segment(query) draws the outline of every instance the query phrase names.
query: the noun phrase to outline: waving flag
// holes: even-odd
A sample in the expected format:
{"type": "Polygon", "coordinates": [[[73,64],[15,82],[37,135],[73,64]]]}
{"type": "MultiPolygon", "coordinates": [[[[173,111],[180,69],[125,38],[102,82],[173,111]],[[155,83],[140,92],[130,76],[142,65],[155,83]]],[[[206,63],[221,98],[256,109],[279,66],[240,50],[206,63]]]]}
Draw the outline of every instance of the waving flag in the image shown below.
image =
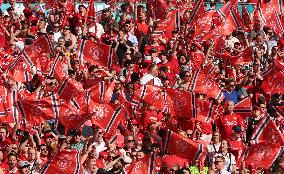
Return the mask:
{"type": "Polygon", "coordinates": [[[187,91],[184,91],[172,89],[171,90],[170,88],[166,90],[166,92],[169,98],[167,98],[167,102],[170,112],[173,116],[179,117],[180,116],[188,118],[191,118],[196,116],[195,103],[195,96],[191,93],[187,91]]]}
{"type": "Polygon", "coordinates": [[[30,74],[31,70],[31,68],[29,64],[26,60],[26,59],[21,56],[19,56],[14,62],[10,64],[10,65],[6,71],[9,76],[10,77],[15,80],[19,82],[24,82],[28,81],[32,79],[32,75],[30,74]]]}
{"type": "Polygon", "coordinates": [[[163,111],[166,106],[165,99],[165,94],[163,89],[155,86],[149,85],[144,85],[140,87],[139,90],[137,90],[134,96],[134,98],[132,102],[138,104],[136,103],[142,102],[142,100],[148,103],[153,106],[155,106],[156,109],[163,111]]]}
{"type": "Polygon", "coordinates": [[[107,67],[109,68],[112,67],[113,60],[113,50],[110,46],[103,44],[105,43],[100,43],[88,40],[79,40],[77,51],[78,55],[78,60],[82,62],[88,62],[95,65],[107,67]]]}
{"type": "Polygon", "coordinates": [[[23,54],[26,60],[29,64],[30,66],[34,66],[38,68],[39,69],[43,69],[40,67],[44,67],[46,66],[42,64],[43,60],[42,59],[43,57],[47,59],[49,57],[51,57],[51,55],[53,52],[52,45],[50,41],[47,36],[42,36],[30,45],[24,50],[23,54]]]}
{"type": "Polygon", "coordinates": [[[94,113],[91,118],[92,123],[96,125],[102,129],[107,133],[110,134],[114,133],[118,125],[123,118],[124,116],[124,108],[123,108],[120,106],[115,107],[110,104],[101,104],[94,102],[91,100],[89,105],[90,113],[94,113]]]}
{"type": "Polygon", "coordinates": [[[253,144],[255,144],[263,142],[269,142],[275,144],[284,145],[284,137],[283,135],[277,127],[275,123],[271,118],[270,116],[265,117],[267,118],[263,118],[256,128],[251,138],[253,144]]]}
{"type": "Polygon", "coordinates": [[[143,158],[136,161],[129,165],[126,170],[128,174],[154,174],[154,173],[156,158],[155,152],[151,152],[153,153],[148,154],[144,157],[143,158]]]}
{"type": "Polygon", "coordinates": [[[88,15],[88,20],[91,24],[91,22],[95,22],[96,20],[96,12],[95,7],[94,0],[90,0],[89,3],[88,8],[88,12],[87,17],[88,15]]]}
{"type": "Polygon", "coordinates": [[[252,47],[247,47],[246,49],[242,51],[239,55],[235,56],[231,56],[230,59],[230,63],[233,65],[241,65],[253,62],[253,53],[254,55],[252,47]]]}
{"type": "Polygon", "coordinates": [[[169,7],[167,4],[168,3],[164,0],[155,0],[155,4],[154,8],[155,8],[156,19],[162,19],[162,20],[166,18],[168,13],[169,7]]]}
{"type": "Polygon", "coordinates": [[[214,98],[218,100],[222,100],[223,96],[224,97],[222,92],[217,83],[211,78],[199,70],[197,70],[196,72],[195,70],[190,86],[190,91],[201,94],[206,94],[206,95],[209,99],[210,97],[214,98]]]}
{"type": "Polygon", "coordinates": [[[76,81],[75,81],[71,79],[67,78],[68,79],[63,80],[58,87],[57,91],[60,98],[61,98],[68,102],[75,96],[79,94],[79,93],[83,91],[83,88],[81,84],[76,81]]]}
{"type": "Polygon", "coordinates": [[[49,173],[58,174],[62,173],[67,174],[81,174],[82,172],[82,168],[80,162],[80,152],[79,152],[75,150],[60,150],[62,151],[58,151],[53,157],[53,158],[46,163],[41,170],[40,174],[51,174],[49,173]]]}
{"type": "Polygon", "coordinates": [[[201,144],[198,143],[179,134],[168,130],[165,138],[163,142],[165,143],[163,145],[164,149],[164,153],[167,154],[171,155],[175,155],[182,158],[186,159],[190,162],[193,162],[200,159],[206,155],[206,147],[205,147],[201,144]]]}
{"type": "Polygon", "coordinates": [[[265,72],[263,76],[262,87],[264,91],[271,94],[276,93],[284,93],[284,73],[282,71],[278,71],[275,67],[271,67],[265,72]]]}
{"type": "Polygon", "coordinates": [[[169,12],[166,18],[160,22],[160,26],[155,30],[158,31],[163,31],[168,38],[171,38],[172,36],[172,32],[176,27],[176,19],[177,11],[171,11],[173,12],[169,12]]]}
{"type": "Polygon", "coordinates": [[[252,114],[252,103],[251,98],[247,97],[243,99],[242,100],[235,104],[234,111],[236,113],[242,116],[243,119],[250,117],[252,114]]]}
{"type": "Polygon", "coordinates": [[[60,105],[58,96],[54,94],[51,95],[51,96],[44,98],[40,100],[34,100],[34,98],[27,98],[21,101],[18,101],[18,109],[21,114],[21,115],[26,122],[39,123],[40,123],[47,120],[53,119],[57,119],[59,116],[59,109],[60,105]]]}
{"type": "Polygon", "coordinates": [[[189,23],[190,25],[194,25],[200,16],[204,14],[206,12],[206,8],[204,4],[204,1],[203,0],[199,0],[197,3],[196,2],[190,17],[189,19],[189,23]]]}
{"type": "Polygon", "coordinates": [[[245,163],[249,165],[255,166],[259,166],[265,169],[268,169],[273,163],[276,159],[280,153],[281,149],[281,145],[277,144],[273,144],[268,142],[265,142],[261,143],[251,146],[247,152],[246,158],[245,159],[245,163]]]}
{"type": "Polygon", "coordinates": [[[17,106],[17,102],[19,99],[19,95],[16,91],[12,90],[14,91],[7,91],[7,94],[3,96],[2,100],[4,100],[3,103],[1,110],[0,118],[0,122],[5,123],[19,123],[20,121],[19,114],[17,106]]]}
{"type": "Polygon", "coordinates": [[[68,75],[64,69],[64,65],[61,59],[62,57],[58,55],[52,63],[51,61],[51,65],[49,69],[48,74],[51,77],[53,77],[60,81],[61,81],[68,77],[68,75]]]}
{"type": "Polygon", "coordinates": [[[242,14],[243,22],[245,27],[249,27],[249,26],[252,22],[250,16],[250,15],[244,4],[242,4],[242,14]]]}
{"type": "Polygon", "coordinates": [[[46,4],[45,3],[45,7],[46,9],[57,8],[59,4],[60,0],[48,0],[46,4]]]}

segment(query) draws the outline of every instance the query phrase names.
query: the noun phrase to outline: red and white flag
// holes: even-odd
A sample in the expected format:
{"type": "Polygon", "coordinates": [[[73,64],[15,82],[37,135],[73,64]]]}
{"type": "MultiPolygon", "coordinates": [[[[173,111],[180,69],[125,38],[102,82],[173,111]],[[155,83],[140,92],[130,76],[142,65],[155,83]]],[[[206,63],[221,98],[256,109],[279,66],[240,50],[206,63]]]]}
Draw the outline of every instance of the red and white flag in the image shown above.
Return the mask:
{"type": "Polygon", "coordinates": [[[194,25],[200,16],[204,14],[206,12],[206,8],[204,4],[204,1],[203,0],[199,0],[197,3],[196,2],[190,17],[189,19],[189,23],[190,25],[194,25]]]}
{"type": "Polygon", "coordinates": [[[94,102],[91,100],[89,104],[89,112],[94,114],[91,117],[91,119],[92,123],[96,125],[102,129],[107,133],[110,134],[114,133],[121,120],[123,119],[124,115],[125,112],[123,107],[119,106],[114,106],[110,104],[101,104],[94,102]]]}
{"type": "Polygon", "coordinates": [[[230,61],[231,64],[234,65],[241,65],[253,62],[253,53],[254,55],[252,47],[247,47],[246,49],[242,51],[239,55],[235,56],[231,56],[230,61]]]}
{"type": "Polygon", "coordinates": [[[281,145],[277,144],[269,143],[269,140],[268,142],[264,142],[257,144],[251,146],[246,153],[245,162],[248,166],[249,165],[256,167],[261,167],[265,169],[268,169],[273,163],[276,159],[280,153],[281,149],[281,145]]]}
{"type": "Polygon", "coordinates": [[[17,106],[17,102],[19,99],[19,94],[15,91],[9,91],[5,90],[7,94],[2,98],[3,102],[1,107],[0,122],[5,123],[20,123],[20,119],[18,110],[17,106]]]}
{"type": "Polygon", "coordinates": [[[249,117],[253,114],[252,111],[252,101],[250,97],[247,97],[243,99],[242,100],[235,104],[234,111],[236,113],[240,115],[240,117],[241,115],[243,119],[245,119],[249,117]]]}
{"type": "Polygon", "coordinates": [[[277,127],[275,123],[271,118],[272,117],[268,116],[267,117],[262,119],[261,121],[255,129],[253,134],[251,138],[251,143],[254,144],[255,144],[263,142],[268,142],[281,145],[283,146],[284,144],[284,137],[283,135],[277,127]]]}
{"type": "Polygon", "coordinates": [[[11,78],[18,82],[26,82],[32,79],[31,71],[31,67],[24,57],[23,56],[19,56],[14,62],[10,64],[10,65],[6,71],[6,72],[10,78],[11,78]]]}
{"type": "Polygon", "coordinates": [[[109,68],[111,68],[113,63],[113,49],[109,46],[103,43],[100,43],[88,40],[79,40],[78,45],[77,51],[78,55],[77,59],[82,62],[88,62],[94,65],[103,66],[109,68]]]}
{"type": "Polygon", "coordinates": [[[156,31],[160,31],[164,32],[167,37],[170,38],[172,37],[172,32],[176,27],[176,19],[177,11],[172,11],[168,13],[167,17],[163,20],[161,20],[160,25],[156,30],[156,31]]]}
{"type": "Polygon", "coordinates": [[[128,174],[154,174],[154,173],[156,158],[155,152],[148,154],[144,157],[134,162],[127,167],[126,170],[128,174]]]}
{"type": "Polygon", "coordinates": [[[193,77],[190,86],[190,91],[196,93],[202,94],[206,94],[206,97],[210,98],[210,97],[214,98],[218,100],[222,100],[224,97],[222,92],[217,83],[209,76],[208,76],[201,71],[200,70],[196,70],[193,75],[193,77]]]}
{"type": "Polygon", "coordinates": [[[195,95],[187,91],[176,90],[170,88],[166,90],[167,96],[170,98],[167,98],[167,104],[169,108],[169,114],[170,112],[172,116],[180,117],[191,118],[196,116],[195,103],[195,95]]]}
{"type": "Polygon", "coordinates": [[[262,87],[264,91],[271,94],[276,93],[284,93],[284,73],[282,71],[278,71],[275,67],[274,65],[273,67],[269,68],[263,75],[262,87]]]}
{"type": "Polygon", "coordinates": [[[175,155],[188,160],[189,162],[193,162],[202,158],[206,155],[206,147],[203,146],[203,145],[196,142],[177,133],[168,130],[164,140],[163,142],[165,143],[163,145],[164,149],[164,153],[167,154],[171,155],[175,155]]]}
{"type": "Polygon", "coordinates": [[[78,94],[84,90],[82,85],[76,81],[73,80],[69,78],[62,80],[58,87],[57,92],[60,98],[61,98],[68,102],[74,97],[78,95],[78,94]]]}
{"type": "Polygon", "coordinates": [[[43,36],[39,38],[25,49],[23,53],[24,57],[31,67],[34,66],[38,68],[39,69],[44,69],[43,67],[47,66],[46,65],[42,63],[45,62],[41,59],[43,58],[47,59],[52,56],[51,55],[53,52],[52,44],[47,36],[43,36]]]}
{"type": "Polygon", "coordinates": [[[56,119],[58,119],[59,115],[59,112],[60,104],[58,95],[54,94],[53,94],[48,97],[44,98],[40,100],[34,100],[34,97],[25,99],[17,102],[18,104],[18,109],[21,115],[24,120],[24,122],[41,123],[47,120],[56,119]]]}
{"type": "Polygon", "coordinates": [[[82,169],[80,162],[80,156],[81,156],[80,152],[73,150],[61,150],[56,153],[51,160],[48,161],[42,168],[40,173],[43,174],[63,174],[61,173],[68,174],[80,174],[83,172],[82,169]]]}

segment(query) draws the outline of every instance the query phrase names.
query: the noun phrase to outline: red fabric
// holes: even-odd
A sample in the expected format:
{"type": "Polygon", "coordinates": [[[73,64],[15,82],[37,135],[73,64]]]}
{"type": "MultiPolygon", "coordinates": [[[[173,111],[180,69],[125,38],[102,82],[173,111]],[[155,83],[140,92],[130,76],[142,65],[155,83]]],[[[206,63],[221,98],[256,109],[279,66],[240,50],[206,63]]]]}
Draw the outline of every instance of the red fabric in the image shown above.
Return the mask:
{"type": "Polygon", "coordinates": [[[31,68],[29,64],[24,57],[19,57],[9,66],[7,70],[7,74],[13,79],[19,82],[25,82],[31,80],[32,77],[30,73],[28,72],[31,72],[31,68]]]}
{"type": "Polygon", "coordinates": [[[235,113],[231,114],[233,115],[223,115],[219,118],[218,125],[219,128],[223,139],[229,139],[232,134],[232,130],[233,126],[243,126],[243,120],[241,116],[235,113]]]}
{"type": "Polygon", "coordinates": [[[80,40],[79,41],[77,50],[78,56],[79,61],[86,61],[90,63],[95,65],[107,67],[109,66],[109,62],[111,58],[111,50],[110,46],[103,44],[105,43],[100,43],[88,40],[84,41],[80,40]]]}
{"type": "MultiPolygon", "coordinates": [[[[151,153],[149,154],[148,154],[144,157],[143,158],[136,161],[135,161],[126,168],[127,173],[130,174],[146,174],[154,172],[152,171],[151,170],[151,161],[152,163],[151,159],[153,155],[151,153]]],[[[153,171],[153,168],[152,169],[153,171]]]]}
{"type": "Polygon", "coordinates": [[[51,162],[47,167],[48,168],[44,168],[42,172],[45,173],[62,173],[69,174],[78,173],[82,173],[82,168],[80,164],[80,153],[74,150],[70,151],[66,150],[62,150],[57,152],[51,162]]]}
{"type": "Polygon", "coordinates": [[[268,72],[267,71],[263,77],[262,86],[262,87],[264,91],[271,94],[272,93],[284,93],[284,76],[283,72],[279,71],[274,67],[273,67],[269,69],[268,72]]]}
{"type": "Polygon", "coordinates": [[[192,61],[192,65],[194,69],[201,69],[201,65],[204,63],[205,57],[204,53],[200,51],[194,51],[196,52],[191,52],[192,61]]]}
{"type": "Polygon", "coordinates": [[[105,130],[105,132],[109,134],[113,134],[115,131],[118,125],[123,117],[125,112],[123,108],[119,106],[117,107],[113,106],[109,104],[101,104],[91,101],[89,105],[90,111],[90,113],[94,113],[91,118],[92,123],[96,125],[105,130]]]}
{"type": "Polygon", "coordinates": [[[187,160],[183,158],[177,157],[179,156],[171,155],[166,155],[162,157],[162,163],[166,164],[168,167],[170,169],[176,165],[176,164],[180,166],[181,167],[186,166],[187,162],[187,160]]]}
{"type": "Polygon", "coordinates": [[[251,138],[253,140],[252,144],[253,143],[270,142],[271,143],[277,144],[284,145],[284,137],[282,133],[280,132],[275,123],[270,117],[271,116],[267,116],[267,117],[262,119],[255,129],[255,130],[251,138]]]}
{"type": "Polygon", "coordinates": [[[191,13],[190,20],[190,25],[195,25],[195,24],[201,15],[202,15],[206,12],[206,8],[204,4],[204,1],[202,0],[200,0],[196,3],[195,4],[193,8],[193,12],[194,12],[196,13],[191,13]]]}
{"type": "Polygon", "coordinates": [[[164,149],[167,154],[171,155],[175,155],[181,158],[187,159],[189,162],[193,162],[195,160],[200,159],[206,155],[206,149],[200,144],[199,144],[196,142],[181,135],[168,130],[168,140],[167,138],[164,142],[164,149]],[[192,155],[187,155],[190,154],[192,155]]]}
{"type": "Polygon", "coordinates": [[[68,78],[68,79],[63,80],[59,86],[58,87],[57,91],[59,95],[59,97],[63,99],[68,102],[70,100],[75,96],[79,94],[79,93],[83,91],[83,89],[82,84],[74,80],[68,78]]]}
{"type": "Polygon", "coordinates": [[[257,166],[259,166],[265,169],[268,169],[276,159],[281,149],[281,145],[277,144],[273,144],[268,142],[265,142],[261,143],[251,146],[245,159],[245,163],[248,165],[257,166]]]}
{"type": "Polygon", "coordinates": [[[173,89],[166,89],[167,95],[170,97],[168,98],[167,99],[167,103],[169,107],[171,115],[174,116],[178,117],[180,116],[188,118],[192,118],[192,103],[193,97],[192,99],[192,94],[186,91],[182,91],[173,89]]]}
{"type": "Polygon", "coordinates": [[[252,111],[252,102],[251,98],[248,97],[235,104],[234,111],[236,113],[240,115],[240,117],[241,115],[243,119],[245,119],[249,117],[253,114],[252,111]]]}
{"type": "Polygon", "coordinates": [[[88,21],[91,22],[94,20],[95,20],[96,16],[96,12],[95,7],[94,0],[90,0],[89,2],[88,11],[88,15],[87,13],[88,19],[88,21]]]}
{"type": "Polygon", "coordinates": [[[219,100],[223,98],[223,94],[217,83],[211,78],[213,77],[208,76],[199,70],[194,73],[191,83],[191,89],[189,89],[193,92],[201,94],[206,94],[206,97],[210,98],[211,97],[219,100]]]}
{"type": "Polygon", "coordinates": [[[173,37],[172,36],[172,31],[175,29],[176,25],[175,27],[176,17],[176,11],[173,11],[167,14],[167,18],[161,21],[160,22],[160,27],[155,30],[160,31],[164,31],[166,36],[169,38],[173,37]]]}
{"type": "Polygon", "coordinates": [[[18,108],[21,113],[21,116],[28,122],[37,123],[41,123],[45,121],[46,120],[54,119],[60,116],[58,114],[59,108],[59,97],[55,94],[37,101],[32,97],[33,98],[27,98],[19,102],[18,108]]]}

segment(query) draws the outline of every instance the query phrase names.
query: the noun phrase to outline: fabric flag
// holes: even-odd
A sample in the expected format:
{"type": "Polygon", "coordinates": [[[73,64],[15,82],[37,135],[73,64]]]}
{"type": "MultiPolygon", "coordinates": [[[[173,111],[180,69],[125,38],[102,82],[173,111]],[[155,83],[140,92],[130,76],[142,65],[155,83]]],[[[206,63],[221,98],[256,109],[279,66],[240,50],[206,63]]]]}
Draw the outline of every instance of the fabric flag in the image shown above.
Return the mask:
{"type": "Polygon", "coordinates": [[[133,99],[132,103],[136,104],[136,105],[140,102],[144,101],[153,106],[155,106],[155,108],[161,111],[163,111],[166,106],[165,99],[165,94],[162,88],[156,87],[157,86],[147,85],[142,85],[144,86],[140,86],[140,87],[136,92],[133,99]]]}
{"type": "Polygon", "coordinates": [[[75,150],[60,150],[62,151],[58,151],[53,157],[53,158],[46,163],[41,170],[40,174],[63,174],[61,173],[68,174],[80,174],[83,172],[81,167],[80,160],[80,152],[75,150]]]}
{"type": "Polygon", "coordinates": [[[170,112],[173,116],[177,116],[177,117],[181,116],[187,118],[191,118],[196,116],[195,103],[195,96],[191,93],[187,91],[177,90],[169,88],[169,89],[166,90],[166,92],[169,97],[169,100],[167,97],[167,104],[169,108],[170,112]]]}
{"type": "Polygon", "coordinates": [[[203,35],[211,30],[212,22],[212,18],[214,14],[214,11],[210,11],[208,12],[207,12],[200,16],[196,22],[195,27],[195,33],[194,33],[196,37],[202,36],[203,35]]]}
{"type": "Polygon", "coordinates": [[[103,97],[104,97],[103,101],[106,103],[110,103],[112,98],[115,86],[115,82],[113,79],[112,83],[111,81],[107,88],[103,97]]]}
{"type": "Polygon", "coordinates": [[[244,26],[243,21],[238,8],[238,7],[237,3],[235,6],[234,4],[231,10],[232,16],[237,26],[237,28],[243,28],[244,26]]]}
{"type": "Polygon", "coordinates": [[[162,162],[166,164],[167,165],[169,169],[175,166],[176,164],[182,167],[187,165],[187,160],[174,155],[164,155],[162,158],[162,162]]]}
{"type": "Polygon", "coordinates": [[[284,106],[277,106],[273,107],[275,110],[278,117],[282,118],[283,117],[284,119],[284,106]]]}
{"type": "Polygon", "coordinates": [[[103,81],[95,81],[95,82],[91,88],[87,89],[87,92],[91,100],[92,100],[98,103],[105,103],[104,99],[110,100],[109,98],[112,87],[113,88],[111,85],[109,88],[107,82],[103,81]]]}
{"type": "Polygon", "coordinates": [[[160,24],[159,28],[156,29],[156,31],[163,31],[168,38],[171,38],[172,36],[172,31],[175,29],[176,25],[176,19],[177,11],[172,11],[170,12],[169,12],[166,18],[160,22],[160,24]]]}
{"type": "Polygon", "coordinates": [[[83,91],[83,88],[81,84],[76,81],[73,80],[69,78],[62,80],[59,86],[57,90],[59,97],[63,99],[68,102],[75,96],[79,94],[79,93],[83,91]]]}
{"type": "Polygon", "coordinates": [[[6,68],[6,73],[7,73],[9,77],[19,82],[24,82],[28,81],[32,79],[32,75],[30,74],[31,70],[31,66],[30,68],[29,64],[23,56],[19,56],[14,62],[10,64],[10,65],[7,70],[6,68]]]}
{"type": "Polygon", "coordinates": [[[242,116],[243,119],[245,119],[251,116],[252,114],[252,103],[251,98],[247,97],[243,99],[242,100],[235,104],[234,111],[236,113],[242,116]]]}
{"type": "Polygon", "coordinates": [[[113,60],[113,49],[109,46],[103,43],[100,43],[88,40],[79,40],[77,51],[78,55],[78,60],[82,62],[88,62],[94,65],[103,66],[108,68],[112,67],[113,60]]]}
{"type": "Polygon", "coordinates": [[[222,92],[217,83],[211,78],[199,70],[198,70],[194,72],[192,80],[190,86],[190,91],[195,93],[204,94],[209,98],[211,97],[216,99],[218,100],[222,100],[224,97],[222,92]]]}
{"type": "Polygon", "coordinates": [[[146,155],[146,156],[134,162],[128,166],[126,170],[127,172],[127,174],[154,174],[154,173],[156,158],[155,152],[153,152],[146,155]]]}
{"type": "Polygon", "coordinates": [[[282,35],[284,32],[283,25],[280,18],[279,13],[276,11],[275,10],[272,14],[266,17],[267,25],[271,27],[278,35],[282,36],[282,35]]]}
{"type": "Polygon", "coordinates": [[[196,2],[192,12],[191,11],[191,15],[189,19],[189,23],[190,25],[194,25],[197,22],[198,18],[206,12],[206,8],[204,4],[204,1],[203,0],[199,0],[197,3],[196,2]]]}
{"type": "Polygon", "coordinates": [[[48,76],[53,77],[60,81],[61,81],[68,77],[68,75],[64,69],[64,65],[61,59],[62,57],[58,55],[55,59],[51,64],[50,68],[48,72],[48,76]]]}
{"type": "Polygon", "coordinates": [[[162,20],[166,18],[168,13],[168,10],[171,8],[166,4],[168,3],[164,0],[155,0],[155,7],[154,5],[155,11],[156,19],[160,19],[162,20]]]}
{"type": "Polygon", "coordinates": [[[206,147],[205,147],[201,144],[198,143],[179,134],[168,130],[165,138],[163,142],[165,143],[163,144],[164,150],[164,154],[175,155],[182,158],[186,159],[190,162],[193,162],[202,158],[206,155],[206,147]]]}
{"type": "Polygon", "coordinates": [[[277,70],[279,71],[283,71],[284,69],[284,63],[283,58],[276,57],[278,58],[276,59],[274,59],[274,64],[277,70]]]}
{"type": "Polygon", "coordinates": [[[250,16],[250,15],[244,4],[242,4],[242,13],[243,23],[245,27],[249,27],[249,26],[252,22],[250,16]]]}
{"type": "Polygon", "coordinates": [[[281,145],[267,142],[263,142],[258,144],[252,145],[246,153],[245,163],[248,165],[251,165],[256,167],[258,166],[264,168],[262,169],[267,169],[271,166],[278,156],[281,150],[281,145]]]}
{"type": "Polygon", "coordinates": [[[30,66],[34,66],[38,68],[39,69],[44,69],[41,67],[45,67],[45,65],[41,62],[43,62],[42,58],[48,59],[51,55],[53,52],[52,45],[50,41],[47,36],[42,36],[26,48],[23,52],[23,54],[26,60],[29,64],[30,66]]]}
{"type": "Polygon", "coordinates": [[[94,0],[90,0],[89,3],[88,8],[88,12],[87,17],[88,15],[88,21],[89,23],[94,22],[96,22],[96,12],[95,7],[94,0]]]}
{"type": "Polygon", "coordinates": [[[59,108],[60,106],[59,99],[58,95],[54,94],[51,95],[51,96],[44,98],[41,100],[34,100],[34,98],[27,98],[23,100],[17,102],[18,106],[17,106],[19,111],[25,122],[40,123],[47,120],[53,119],[57,119],[59,116],[59,108]]]}
{"type": "Polygon", "coordinates": [[[262,87],[264,91],[271,94],[276,93],[284,93],[284,73],[281,71],[276,71],[278,70],[274,67],[271,67],[265,72],[263,76],[262,87]]]}
{"type": "Polygon", "coordinates": [[[261,121],[255,129],[251,139],[252,144],[255,144],[263,142],[269,142],[275,144],[284,145],[284,137],[283,135],[277,127],[275,123],[271,118],[272,117],[268,116],[267,117],[262,119],[261,121]]]}
{"type": "Polygon", "coordinates": [[[231,56],[230,61],[231,64],[234,65],[242,65],[244,64],[253,62],[253,51],[252,47],[247,47],[246,49],[242,51],[239,55],[235,56],[231,56]]]}
{"type": "Polygon", "coordinates": [[[268,3],[262,4],[258,3],[254,13],[256,20],[257,18],[262,25],[267,25],[270,21],[268,20],[272,20],[270,18],[272,17],[274,12],[276,11],[277,13],[281,11],[280,10],[279,1],[277,0],[272,0],[268,3]]]}
{"type": "Polygon", "coordinates": [[[102,129],[107,133],[110,134],[114,133],[119,123],[124,116],[124,107],[123,109],[120,105],[116,107],[110,104],[101,104],[94,102],[91,100],[89,104],[90,113],[94,113],[91,117],[91,119],[92,123],[96,125],[102,129]]]}
{"type": "Polygon", "coordinates": [[[17,103],[19,96],[19,94],[15,91],[7,91],[7,93],[4,99],[1,100],[4,100],[1,110],[0,122],[3,123],[18,123],[20,122],[19,113],[17,107],[17,103]]]}
{"type": "Polygon", "coordinates": [[[4,71],[9,68],[12,63],[17,59],[4,51],[1,51],[0,54],[0,67],[2,71],[4,71]]]}
{"type": "Polygon", "coordinates": [[[224,19],[231,11],[231,9],[235,6],[237,6],[238,2],[238,0],[231,0],[229,1],[225,4],[218,10],[217,11],[220,15],[220,17],[224,19]]]}
{"type": "Polygon", "coordinates": [[[67,1],[66,2],[65,11],[66,15],[70,15],[71,14],[75,11],[75,1],[73,0],[69,0],[67,1]]]}

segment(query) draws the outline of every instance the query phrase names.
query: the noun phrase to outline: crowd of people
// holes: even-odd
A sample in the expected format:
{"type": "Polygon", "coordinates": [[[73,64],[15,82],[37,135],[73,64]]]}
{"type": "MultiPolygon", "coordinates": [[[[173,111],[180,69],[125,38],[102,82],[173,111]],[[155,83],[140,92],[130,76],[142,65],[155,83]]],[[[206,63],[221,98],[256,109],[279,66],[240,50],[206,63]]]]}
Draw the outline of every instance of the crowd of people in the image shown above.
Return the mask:
{"type": "Polygon", "coordinates": [[[81,2],[77,9],[74,1],[63,0],[42,2],[44,1],[23,0],[24,9],[19,8],[15,0],[9,0],[9,9],[0,12],[0,62],[1,82],[0,91],[0,174],[72,173],[81,174],[163,173],[200,174],[284,174],[284,156],[282,152],[284,144],[283,99],[284,70],[283,5],[278,0],[260,1],[254,5],[254,12],[248,13],[244,4],[240,10],[241,4],[234,0],[230,0],[217,11],[215,2],[210,2],[210,8],[206,9],[203,1],[191,2],[187,0],[174,1],[168,0],[148,0],[144,2],[126,0],[123,2],[107,1],[109,7],[97,12],[93,1],[81,2]]]}

